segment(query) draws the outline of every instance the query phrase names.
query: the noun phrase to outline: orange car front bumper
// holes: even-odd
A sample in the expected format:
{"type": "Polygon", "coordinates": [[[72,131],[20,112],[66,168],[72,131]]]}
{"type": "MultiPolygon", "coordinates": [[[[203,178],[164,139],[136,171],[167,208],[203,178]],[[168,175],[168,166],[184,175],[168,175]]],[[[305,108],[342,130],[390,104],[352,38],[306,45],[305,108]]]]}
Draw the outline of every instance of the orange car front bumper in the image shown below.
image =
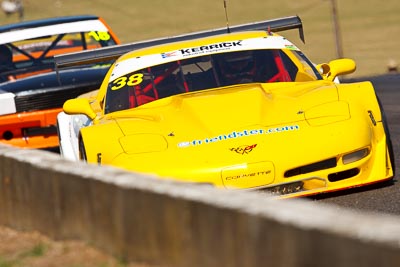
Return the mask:
{"type": "Polygon", "coordinates": [[[59,146],[58,136],[56,128],[56,118],[58,113],[62,111],[60,107],[55,109],[32,111],[0,116],[0,142],[3,143],[24,148],[34,148],[41,149],[54,148],[59,146]]]}

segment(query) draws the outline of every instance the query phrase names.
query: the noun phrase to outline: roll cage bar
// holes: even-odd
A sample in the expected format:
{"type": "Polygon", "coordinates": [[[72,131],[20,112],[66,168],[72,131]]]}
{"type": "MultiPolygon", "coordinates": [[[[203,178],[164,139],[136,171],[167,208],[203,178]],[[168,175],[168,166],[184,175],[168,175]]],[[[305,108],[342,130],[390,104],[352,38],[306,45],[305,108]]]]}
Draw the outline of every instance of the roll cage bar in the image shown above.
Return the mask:
{"type": "Polygon", "coordinates": [[[239,84],[254,83],[289,82],[295,81],[297,68],[285,53],[279,49],[270,49],[266,50],[261,49],[252,51],[251,55],[247,54],[245,59],[234,68],[227,68],[226,55],[239,56],[244,51],[237,51],[219,54],[198,56],[193,58],[173,61],[154,66],[149,66],[139,70],[136,70],[109,83],[106,95],[106,99],[105,114],[116,111],[133,108],[163,98],[184,93],[204,90],[239,84]],[[131,84],[122,82],[128,79],[132,81],[136,79],[137,83],[131,84]],[[264,67],[268,65],[268,69],[264,67]]]}
{"type": "MultiPolygon", "coordinates": [[[[13,62],[14,66],[15,66],[23,62],[32,61],[31,65],[16,68],[16,67],[2,72],[2,75],[14,74],[16,75],[30,71],[40,70],[44,68],[49,69],[56,69],[56,65],[54,63],[54,57],[47,57],[48,53],[54,49],[57,45],[64,37],[67,34],[62,33],[55,36],[56,36],[54,40],[42,50],[37,52],[39,56],[37,57],[33,56],[32,53],[26,51],[22,48],[18,47],[12,43],[6,43],[5,45],[9,46],[12,50],[17,52],[26,57],[26,60],[19,61],[13,62]]],[[[79,41],[81,42],[79,46],[83,51],[87,51],[88,45],[86,41],[84,32],[80,32],[80,37],[79,41]]],[[[101,40],[97,42],[102,46],[105,46],[105,42],[101,40]]]]}

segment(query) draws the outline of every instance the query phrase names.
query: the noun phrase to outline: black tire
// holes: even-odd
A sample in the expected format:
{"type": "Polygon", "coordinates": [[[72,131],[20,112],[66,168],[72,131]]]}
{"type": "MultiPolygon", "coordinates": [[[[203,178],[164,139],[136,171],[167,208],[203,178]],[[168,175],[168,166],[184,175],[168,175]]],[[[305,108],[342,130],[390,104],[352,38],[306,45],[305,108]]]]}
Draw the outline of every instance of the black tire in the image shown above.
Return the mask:
{"type": "Polygon", "coordinates": [[[380,109],[382,118],[382,122],[384,129],[384,130],[386,137],[386,141],[388,149],[390,160],[392,166],[393,172],[393,177],[395,176],[395,172],[396,170],[394,152],[392,143],[389,129],[385,112],[382,104],[381,103],[380,99],[377,97],[378,102],[380,109]]]}
{"type": "Polygon", "coordinates": [[[86,150],[85,149],[83,139],[81,136],[79,139],[79,156],[80,160],[85,161],[83,162],[87,162],[86,150]]]}

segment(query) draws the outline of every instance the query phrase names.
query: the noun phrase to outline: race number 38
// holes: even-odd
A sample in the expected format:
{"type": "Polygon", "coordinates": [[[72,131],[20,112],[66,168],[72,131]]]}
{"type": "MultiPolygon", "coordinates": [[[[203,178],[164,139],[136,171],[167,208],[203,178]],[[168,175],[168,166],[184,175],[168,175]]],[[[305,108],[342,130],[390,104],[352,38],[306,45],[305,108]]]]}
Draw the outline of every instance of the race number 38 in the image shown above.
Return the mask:
{"type": "Polygon", "coordinates": [[[143,80],[143,74],[139,73],[135,74],[134,74],[128,77],[129,76],[124,76],[117,79],[112,82],[113,85],[115,85],[111,87],[111,90],[117,90],[122,88],[126,86],[135,86],[140,84],[143,80]]]}

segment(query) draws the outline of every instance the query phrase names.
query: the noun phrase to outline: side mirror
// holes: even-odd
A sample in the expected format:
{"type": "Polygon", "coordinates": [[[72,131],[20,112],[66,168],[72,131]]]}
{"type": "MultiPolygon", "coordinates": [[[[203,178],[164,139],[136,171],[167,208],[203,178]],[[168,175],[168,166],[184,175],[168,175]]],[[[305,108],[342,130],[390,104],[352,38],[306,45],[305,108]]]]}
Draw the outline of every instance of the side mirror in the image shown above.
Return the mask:
{"type": "Polygon", "coordinates": [[[97,115],[92,108],[90,104],[89,99],[85,98],[75,98],[77,99],[72,99],[68,100],[64,103],[63,108],[64,112],[71,115],[76,114],[83,114],[87,116],[92,120],[97,117],[97,115]]]}
{"type": "Polygon", "coordinates": [[[322,75],[325,79],[332,81],[338,76],[353,73],[356,69],[356,64],[354,60],[350,59],[337,59],[335,60],[328,62],[330,63],[325,63],[317,65],[317,69],[322,75]]]}

